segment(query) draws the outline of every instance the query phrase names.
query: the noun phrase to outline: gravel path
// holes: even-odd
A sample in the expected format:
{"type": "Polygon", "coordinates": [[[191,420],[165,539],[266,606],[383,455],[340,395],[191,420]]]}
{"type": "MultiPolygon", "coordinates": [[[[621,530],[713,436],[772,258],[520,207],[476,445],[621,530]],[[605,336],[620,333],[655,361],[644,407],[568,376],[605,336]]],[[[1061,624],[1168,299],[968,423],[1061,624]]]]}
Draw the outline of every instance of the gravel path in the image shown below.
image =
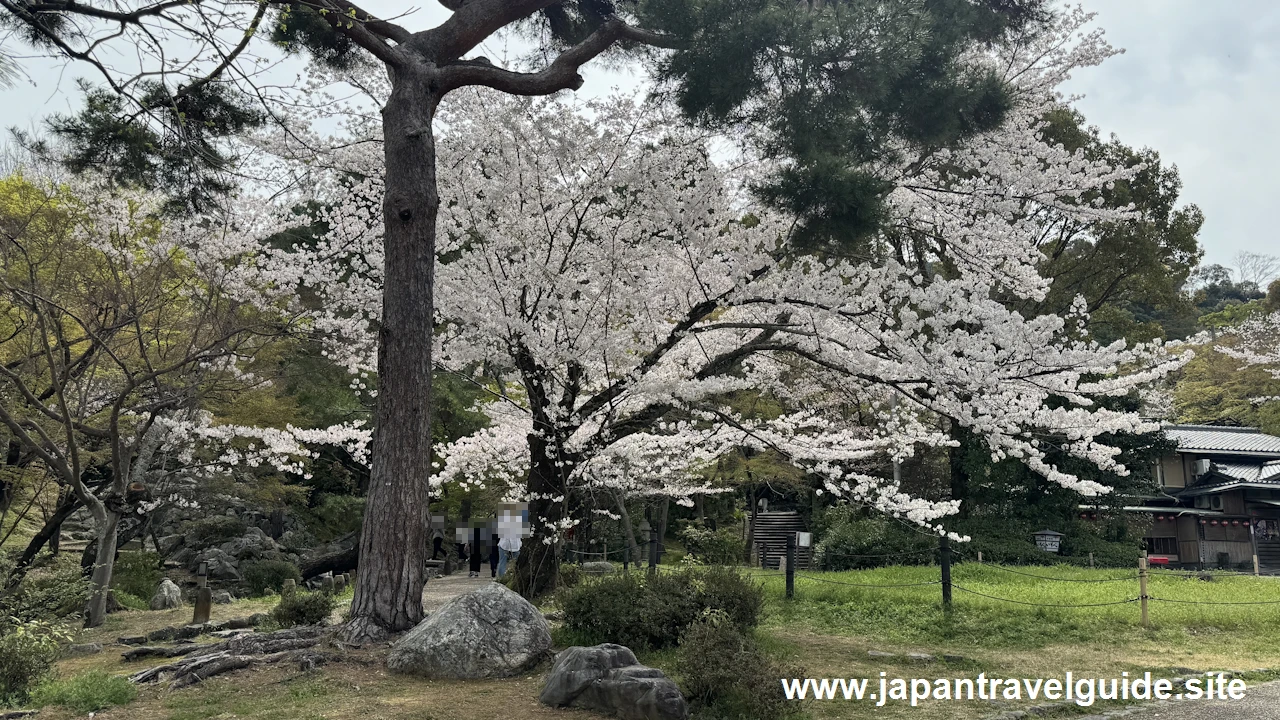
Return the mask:
{"type": "Polygon", "coordinates": [[[482,569],[482,575],[478,578],[468,578],[466,569],[444,577],[433,578],[426,583],[423,594],[424,609],[429,613],[434,611],[454,597],[475,590],[492,581],[486,564],[482,569]]]}
{"type": "Polygon", "coordinates": [[[1270,682],[1249,687],[1245,698],[1241,700],[1188,701],[1172,703],[1147,709],[1130,717],[1143,720],[1160,718],[1170,720],[1280,720],[1280,682],[1270,682]]]}

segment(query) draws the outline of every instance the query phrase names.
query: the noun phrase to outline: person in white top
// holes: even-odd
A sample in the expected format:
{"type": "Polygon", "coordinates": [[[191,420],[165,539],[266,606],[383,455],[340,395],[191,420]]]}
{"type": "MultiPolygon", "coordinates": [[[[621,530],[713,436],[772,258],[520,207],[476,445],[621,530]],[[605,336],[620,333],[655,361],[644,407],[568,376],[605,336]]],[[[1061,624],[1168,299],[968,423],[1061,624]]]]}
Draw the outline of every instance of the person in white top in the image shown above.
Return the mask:
{"type": "Polygon", "coordinates": [[[506,575],[508,563],[514,563],[519,553],[521,546],[521,540],[519,534],[507,534],[500,537],[498,545],[500,553],[499,557],[498,576],[500,577],[506,575]]]}

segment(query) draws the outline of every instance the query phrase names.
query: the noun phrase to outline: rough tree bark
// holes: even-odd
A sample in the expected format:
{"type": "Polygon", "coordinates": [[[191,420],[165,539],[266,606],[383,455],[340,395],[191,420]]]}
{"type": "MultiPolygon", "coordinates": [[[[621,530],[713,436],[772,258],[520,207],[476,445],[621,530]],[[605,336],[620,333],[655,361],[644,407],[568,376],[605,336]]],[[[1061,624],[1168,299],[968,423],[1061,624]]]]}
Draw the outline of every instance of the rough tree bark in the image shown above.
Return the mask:
{"type": "Polygon", "coordinates": [[[441,96],[424,64],[411,60],[393,71],[391,96],[382,110],[385,154],[384,240],[385,268],[382,317],[379,329],[379,387],[370,479],[361,537],[355,594],[345,636],[351,642],[379,641],[391,633],[410,629],[423,619],[422,590],[425,583],[428,540],[428,478],[425,463],[430,454],[431,349],[436,221],[439,206],[432,121],[441,96]]]}
{"type": "Polygon", "coordinates": [[[523,542],[516,562],[512,588],[526,598],[532,598],[555,589],[558,571],[558,561],[554,545],[554,529],[562,517],[563,503],[553,501],[564,492],[563,473],[568,474],[569,468],[557,467],[555,458],[549,456],[549,446],[541,436],[531,434],[528,438],[532,461],[529,472],[528,488],[530,493],[529,512],[532,535],[523,542]]]}

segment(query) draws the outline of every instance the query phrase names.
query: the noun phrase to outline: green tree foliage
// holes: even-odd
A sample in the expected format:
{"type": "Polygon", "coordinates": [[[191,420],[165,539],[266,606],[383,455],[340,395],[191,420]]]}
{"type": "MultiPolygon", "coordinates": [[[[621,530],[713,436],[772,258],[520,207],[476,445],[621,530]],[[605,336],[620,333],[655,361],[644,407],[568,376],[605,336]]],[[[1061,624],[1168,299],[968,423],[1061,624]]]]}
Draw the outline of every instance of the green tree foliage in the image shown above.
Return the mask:
{"type": "Polygon", "coordinates": [[[1196,348],[1197,357],[1184,368],[1174,391],[1174,406],[1179,422],[1204,424],[1227,421],[1260,428],[1264,432],[1280,436],[1280,402],[1260,402],[1264,398],[1280,397],[1280,382],[1263,367],[1244,367],[1242,362],[1214,350],[1211,344],[1196,348]]]}
{"type": "Polygon", "coordinates": [[[1049,115],[1044,132],[1047,138],[1073,151],[1082,151],[1088,159],[1103,160],[1117,167],[1145,166],[1133,179],[1119,182],[1098,196],[1081,197],[1082,204],[1100,200],[1105,207],[1121,208],[1132,204],[1137,217],[1123,222],[1088,225],[1060,222],[1049,227],[1039,247],[1046,256],[1041,272],[1054,281],[1048,297],[1034,310],[1039,313],[1065,314],[1077,294],[1085,297],[1090,314],[1089,332],[1102,343],[1124,338],[1134,342],[1160,338],[1183,338],[1193,333],[1198,313],[1182,290],[1203,256],[1197,237],[1205,219],[1196,205],[1178,205],[1182,184],[1176,167],[1162,165],[1159,155],[1152,149],[1134,150],[1115,138],[1103,142],[1096,128],[1086,126],[1083,117],[1075,110],[1064,109],[1049,115]]]}

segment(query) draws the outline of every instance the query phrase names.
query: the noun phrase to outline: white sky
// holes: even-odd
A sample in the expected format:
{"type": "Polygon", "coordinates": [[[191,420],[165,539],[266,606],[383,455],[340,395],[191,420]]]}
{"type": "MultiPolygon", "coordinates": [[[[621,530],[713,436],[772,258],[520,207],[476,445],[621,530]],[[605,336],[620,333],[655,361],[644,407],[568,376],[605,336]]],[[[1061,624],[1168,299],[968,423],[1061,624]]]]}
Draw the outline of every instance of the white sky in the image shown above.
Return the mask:
{"type": "MultiPolygon", "coordinates": [[[[1207,216],[1200,238],[1206,252],[1205,262],[1230,265],[1239,251],[1280,254],[1280,235],[1273,222],[1277,169],[1280,165],[1280,143],[1275,142],[1276,114],[1280,109],[1280,4],[1272,0],[1233,0],[1224,4],[1197,0],[1081,0],[1085,8],[1098,12],[1097,23],[1106,29],[1110,43],[1127,51],[1098,68],[1078,72],[1066,91],[1086,95],[1075,106],[1106,135],[1113,133],[1130,146],[1155,148],[1165,162],[1178,165],[1184,185],[1181,201],[1198,204],[1207,216]]],[[[72,112],[80,106],[74,78],[84,74],[84,68],[31,59],[23,64],[30,78],[13,89],[0,91],[0,127],[37,128],[43,117],[54,112],[72,112]]],[[[615,87],[633,87],[643,80],[633,74],[586,67],[584,94],[603,94],[615,87]]],[[[411,29],[427,28],[446,16],[447,11],[430,1],[402,22],[411,29]]],[[[365,5],[372,13],[386,17],[402,13],[406,5],[388,0],[375,0],[365,5]]],[[[490,44],[483,51],[496,60],[504,56],[505,48],[490,44]]]]}

